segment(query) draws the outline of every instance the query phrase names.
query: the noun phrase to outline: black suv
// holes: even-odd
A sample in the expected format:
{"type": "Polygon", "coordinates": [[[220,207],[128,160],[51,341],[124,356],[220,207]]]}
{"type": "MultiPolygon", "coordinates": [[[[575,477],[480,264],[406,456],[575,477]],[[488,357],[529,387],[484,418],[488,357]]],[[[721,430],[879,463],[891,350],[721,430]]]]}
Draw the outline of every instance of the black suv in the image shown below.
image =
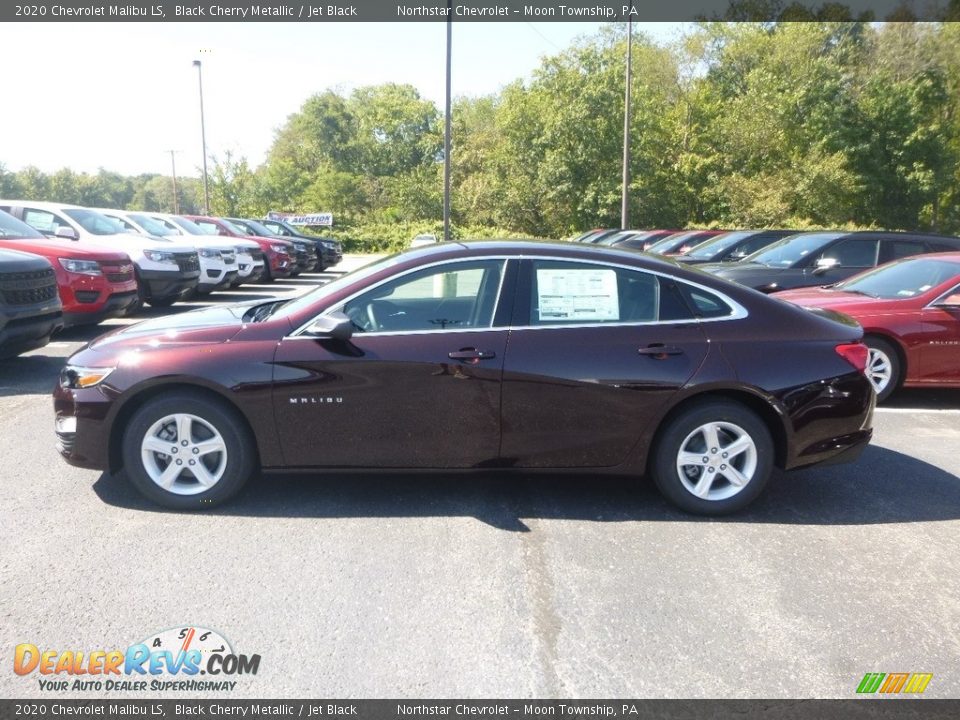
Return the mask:
{"type": "Polygon", "coordinates": [[[42,257],[17,251],[0,250],[0,358],[8,358],[46,345],[53,333],[63,326],[62,308],[54,271],[50,263],[42,257]]]}
{"type": "Polygon", "coordinates": [[[329,268],[334,266],[342,260],[342,250],[341,243],[336,239],[302,233],[287,223],[279,220],[266,219],[260,222],[273,234],[289,240],[308,240],[315,243],[318,258],[317,271],[322,272],[329,268]]]}
{"type": "Polygon", "coordinates": [[[907,232],[861,231],[829,231],[800,233],[786,237],[748,256],[740,262],[705,264],[698,267],[718,276],[748,286],[766,293],[801,287],[830,285],[870,268],[898,259],[919,254],[960,250],[960,238],[907,232]]]}

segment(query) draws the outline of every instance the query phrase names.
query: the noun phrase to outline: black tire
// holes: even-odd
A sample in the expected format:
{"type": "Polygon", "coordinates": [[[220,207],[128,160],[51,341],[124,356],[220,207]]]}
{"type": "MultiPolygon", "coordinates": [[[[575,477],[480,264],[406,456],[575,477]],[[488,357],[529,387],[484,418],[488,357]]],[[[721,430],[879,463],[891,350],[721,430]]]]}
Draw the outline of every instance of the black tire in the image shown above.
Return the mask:
{"type": "Polygon", "coordinates": [[[269,264],[269,260],[265,261],[264,271],[261,278],[258,282],[261,284],[268,284],[274,282],[274,278],[269,264]]]}
{"type": "Polygon", "coordinates": [[[774,465],[774,446],[770,431],[762,419],[749,409],[735,402],[716,400],[704,400],[688,407],[671,419],[661,432],[651,457],[650,470],[661,493],[675,506],[690,513],[713,516],[732,513],[742,510],[761,494],[770,478],[774,465]],[[735,433],[724,429],[717,448],[698,448],[698,443],[706,439],[706,435],[693,433],[711,423],[722,423],[726,426],[734,426],[752,439],[754,451],[747,451],[734,456],[730,467],[738,471],[748,469],[744,462],[753,457],[753,470],[745,484],[738,489],[726,478],[727,464],[719,465],[723,460],[723,447],[735,438],[735,433]],[[685,466],[685,480],[681,479],[677,459],[686,442],[686,451],[696,454],[702,453],[710,461],[701,467],[685,466]],[[713,499],[698,497],[684,483],[694,484],[709,471],[713,466],[711,492],[719,496],[713,499]],[[727,497],[721,497],[725,491],[735,493],[727,497]]]}
{"type": "MultiPolygon", "coordinates": [[[[214,507],[227,501],[239,492],[252,475],[256,467],[255,443],[246,427],[233,408],[215,399],[179,391],[149,400],[132,415],[122,438],[122,456],[126,475],[132,484],[143,496],[161,506],[176,510],[193,510],[214,507]],[[222,473],[218,481],[208,489],[194,494],[180,494],[164,489],[151,479],[142,457],[141,445],[150,428],[164,418],[179,413],[192,415],[216,430],[220,435],[226,450],[226,459],[213,452],[212,462],[218,466],[225,460],[222,473]]],[[[184,451],[184,456],[189,460],[188,449],[180,447],[180,438],[175,436],[171,443],[184,451]]],[[[192,483],[188,475],[181,474],[176,482],[192,483]]],[[[193,432],[197,436],[207,429],[199,423],[199,429],[193,432]]]]}
{"type": "Polygon", "coordinates": [[[903,378],[903,369],[899,354],[890,342],[874,336],[866,336],[863,341],[870,351],[866,373],[877,394],[878,403],[884,402],[901,386],[903,378]],[[880,390],[877,386],[879,381],[873,373],[881,369],[882,363],[886,363],[889,370],[889,378],[880,390]]]}

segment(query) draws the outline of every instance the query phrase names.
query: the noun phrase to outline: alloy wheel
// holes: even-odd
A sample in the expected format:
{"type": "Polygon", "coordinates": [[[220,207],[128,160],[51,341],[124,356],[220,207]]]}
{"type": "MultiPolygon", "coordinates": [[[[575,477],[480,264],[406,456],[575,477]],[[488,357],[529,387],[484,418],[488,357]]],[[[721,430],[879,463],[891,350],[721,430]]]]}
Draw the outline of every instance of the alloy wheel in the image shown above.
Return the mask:
{"type": "Polygon", "coordinates": [[[697,498],[712,501],[724,500],[741,492],[753,478],[757,468],[758,453],[756,443],[746,430],[731,422],[720,421],[703,424],[688,434],[681,444],[676,460],[677,473],[685,489],[697,498]]]}
{"type": "Polygon", "coordinates": [[[869,348],[866,370],[866,375],[877,395],[881,395],[889,385],[893,377],[893,364],[887,354],[881,350],[873,347],[869,348]]]}
{"type": "Polygon", "coordinates": [[[188,413],[178,413],[165,416],[154,423],[144,435],[141,445],[141,452],[143,467],[152,481],[162,489],[177,495],[195,495],[209,490],[221,480],[227,465],[227,450],[225,441],[218,430],[206,420],[188,413]]]}

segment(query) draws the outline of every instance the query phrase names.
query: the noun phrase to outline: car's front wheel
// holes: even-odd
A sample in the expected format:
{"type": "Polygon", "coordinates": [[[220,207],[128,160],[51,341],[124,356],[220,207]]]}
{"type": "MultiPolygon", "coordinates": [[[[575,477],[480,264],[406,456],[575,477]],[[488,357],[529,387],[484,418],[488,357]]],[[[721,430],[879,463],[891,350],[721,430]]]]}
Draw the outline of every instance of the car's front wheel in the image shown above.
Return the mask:
{"type": "Polygon", "coordinates": [[[888,342],[879,338],[868,336],[864,339],[864,343],[868,348],[868,354],[866,370],[866,375],[876,393],[878,402],[884,402],[899,386],[902,379],[902,372],[900,358],[893,346],[888,342]]]}
{"type": "Polygon", "coordinates": [[[665,497],[678,507],[688,512],[705,515],[720,515],[738,511],[746,507],[761,493],[768,481],[774,465],[774,445],[769,429],[754,412],[737,403],[725,401],[703,401],[688,407],[670,420],[660,436],[652,457],[651,468],[654,480],[665,497]]]}
{"type": "Polygon", "coordinates": [[[178,392],[150,400],[132,415],[123,438],[122,452],[126,474],[134,486],[147,498],[165,507],[180,510],[196,509],[216,506],[233,497],[253,474],[255,463],[254,445],[248,431],[233,409],[215,400],[178,392]]]}

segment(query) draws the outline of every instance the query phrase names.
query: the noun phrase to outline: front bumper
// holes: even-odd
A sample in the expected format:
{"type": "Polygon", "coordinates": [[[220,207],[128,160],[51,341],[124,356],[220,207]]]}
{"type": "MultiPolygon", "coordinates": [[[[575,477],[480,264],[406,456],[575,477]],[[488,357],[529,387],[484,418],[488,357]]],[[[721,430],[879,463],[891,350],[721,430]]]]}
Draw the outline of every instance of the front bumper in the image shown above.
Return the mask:
{"type": "Polygon", "coordinates": [[[342,252],[339,248],[335,249],[331,249],[321,246],[321,250],[320,250],[322,262],[324,269],[337,265],[342,259],[342,252]]]}
{"type": "Polygon", "coordinates": [[[61,310],[38,315],[9,319],[0,329],[0,358],[12,357],[25,352],[45,346],[55,332],[63,327],[63,318],[61,310]]]}
{"type": "Polygon", "coordinates": [[[197,288],[200,278],[200,270],[184,271],[169,271],[141,270],[139,279],[143,286],[147,301],[156,300],[165,300],[171,298],[177,299],[197,288]]]}
{"type": "Polygon", "coordinates": [[[79,303],[71,306],[69,311],[64,311],[63,318],[64,328],[87,324],[96,324],[106,319],[124,316],[137,306],[137,292],[128,292],[114,293],[108,296],[105,302],[97,305],[86,305],[79,303]]]}
{"type": "Polygon", "coordinates": [[[100,391],[99,387],[77,390],[64,389],[58,383],[53,391],[55,419],[56,446],[62,457],[70,464],[82,468],[104,470],[109,468],[109,429],[106,420],[112,401],[100,391]]]}

